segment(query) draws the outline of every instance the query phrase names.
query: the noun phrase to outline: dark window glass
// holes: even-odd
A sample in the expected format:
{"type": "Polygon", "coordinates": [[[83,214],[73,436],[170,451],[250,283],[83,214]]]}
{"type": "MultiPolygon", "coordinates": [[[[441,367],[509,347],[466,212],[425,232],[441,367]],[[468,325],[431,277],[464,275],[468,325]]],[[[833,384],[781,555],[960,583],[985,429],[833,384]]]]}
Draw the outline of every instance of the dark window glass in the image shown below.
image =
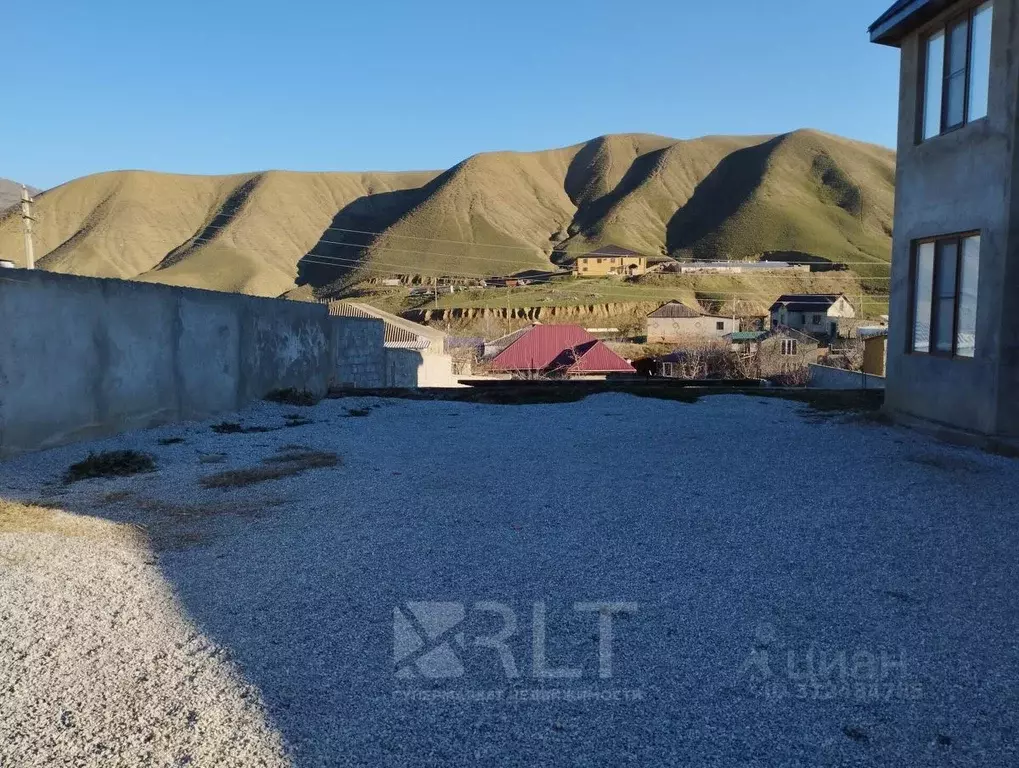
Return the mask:
{"type": "Polygon", "coordinates": [[[973,19],[970,58],[970,86],[968,112],[968,120],[975,120],[987,116],[990,75],[991,30],[993,17],[993,5],[989,2],[981,6],[975,13],[973,19]]]}
{"type": "Polygon", "coordinates": [[[932,310],[932,297],[935,245],[932,241],[918,245],[915,270],[916,281],[914,288],[914,314],[913,351],[926,353],[930,351],[930,333],[932,310]]]}
{"type": "Polygon", "coordinates": [[[970,357],[974,357],[977,319],[977,290],[980,238],[978,234],[964,237],[949,237],[917,244],[914,265],[912,351],[919,352],[970,357]]]}
{"type": "Polygon", "coordinates": [[[938,244],[935,283],[935,309],[934,348],[939,352],[952,353],[953,343],[955,320],[955,305],[957,278],[958,250],[958,241],[943,241],[938,244]]]}
{"type": "Polygon", "coordinates": [[[979,235],[962,240],[962,251],[961,268],[959,272],[959,292],[956,354],[963,357],[974,357],[975,346],[980,239],[979,235]]]}
{"type": "Polygon", "coordinates": [[[973,121],[987,116],[990,67],[993,2],[986,2],[929,36],[924,42],[923,53],[924,77],[921,85],[923,104],[918,135],[925,140],[973,121]]]}
{"type": "Polygon", "coordinates": [[[931,37],[927,42],[927,50],[924,101],[924,123],[923,138],[927,139],[939,135],[941,131],[941,114],[944,79],[944,63],[945,33],[941,31],[931,37]]]}

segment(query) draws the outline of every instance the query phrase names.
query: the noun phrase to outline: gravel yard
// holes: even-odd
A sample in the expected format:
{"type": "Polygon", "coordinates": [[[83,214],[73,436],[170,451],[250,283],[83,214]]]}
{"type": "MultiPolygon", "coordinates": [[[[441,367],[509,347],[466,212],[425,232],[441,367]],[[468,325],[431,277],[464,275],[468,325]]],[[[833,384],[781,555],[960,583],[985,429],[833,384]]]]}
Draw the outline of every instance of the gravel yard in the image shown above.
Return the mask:
{"type": "Polygon", "coordinates": [[[1016,766],[1019,760],[1019,461],[935,442],[916,433],[846,416],[819,416],[798,402],[721,394],[691,404],[604,393],[576,403],[517,406],[374,399],[329,400],[308,408],[261,403],[212,428],[224,419],[160,428],[20,457],[0,468],[0,629],[0,766],[299,766],[363,765],[1016,766]],[[92,450],[139,449],[155,457],[155,472],[63,484],[62,474],[92,450]]]}

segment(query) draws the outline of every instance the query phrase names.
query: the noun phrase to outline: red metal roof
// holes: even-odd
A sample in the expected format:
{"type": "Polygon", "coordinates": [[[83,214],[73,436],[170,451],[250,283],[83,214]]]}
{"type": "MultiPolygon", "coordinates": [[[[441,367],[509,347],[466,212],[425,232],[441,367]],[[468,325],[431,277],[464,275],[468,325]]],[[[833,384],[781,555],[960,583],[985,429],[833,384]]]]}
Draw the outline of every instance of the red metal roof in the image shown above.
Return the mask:
{"type": "Polygon", "coordinates": [[[577,351],[580,355],[576,363],[568,369],[568,373],[603,373],[616,372],[635,373],[636,369],[628,362],[613,351],[603,342],[599,340],[584,351],[579,347],[577,351]]]}
{"type": "Polygon", "coordinates": [[[581,327],[572,325],[539,325],[532,328],[492,360],[492,370],[509,371],[542,371],[550,369],[562,369],[572,373],[634,372],[633,367],[581,327]]]}

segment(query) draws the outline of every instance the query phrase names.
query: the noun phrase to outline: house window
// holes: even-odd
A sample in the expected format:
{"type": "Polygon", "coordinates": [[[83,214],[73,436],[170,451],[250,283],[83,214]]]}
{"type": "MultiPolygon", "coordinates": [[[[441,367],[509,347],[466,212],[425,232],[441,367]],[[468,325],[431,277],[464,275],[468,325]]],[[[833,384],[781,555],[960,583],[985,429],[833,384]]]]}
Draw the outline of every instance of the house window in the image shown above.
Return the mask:
{"type": "Polygon", "coordinates": [[[987,116],[990,66],[991,31],[993,16],[993,2],[985,2],[961,17],[956,17],[926,39],[924,48],[922,98],[922,141],[958,128],[970,122],[987,116]]]}
{"type": "Polygon", "coordinates": [[[797,340],[793,339],[783,339],[781,342],[781,354],[784,356],[795,356],[797,353],[797,340]]]}
{"type": "Polygon", "coordinates": [[[597,263],[600,264],[602,263],[602,259],[601,258],[597,258],[597,263]]]}
{"type": "Polygon", "coordinates": [[[912,352],[947,356],[974,357],[975,344],[980,241],[979,234],[968,234],[918,242],[914,248],[912,312],[912,352]]]}
{"type": "Polygon", "coordinates": [[[716,330],[720,331],[724,331],[725,327],[724,321],[717,321],[716,324],[716,330]]]}

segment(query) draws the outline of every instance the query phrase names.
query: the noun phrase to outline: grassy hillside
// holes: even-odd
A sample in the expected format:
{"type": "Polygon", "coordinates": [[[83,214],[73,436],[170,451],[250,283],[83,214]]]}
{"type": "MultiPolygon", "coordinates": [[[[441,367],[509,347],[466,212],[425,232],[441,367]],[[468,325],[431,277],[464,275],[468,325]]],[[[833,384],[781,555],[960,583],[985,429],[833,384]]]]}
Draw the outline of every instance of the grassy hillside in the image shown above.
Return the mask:
{"type": "MultiPolygon", "coordinates": [[[[474,156],[444,172],[382,173],[298,173],[278,171],[215,177],[183,176],[134,171],[105,173],[76,180],[37,196],[37,250],[41,267],[58,271],[129,278],[265,295],[344,292],[370,278],[393,275],[484,277],[569,264],[577,254],[611,242],[660,258],[756,258],[766,253],[792,251],[850,265],[880,288],[890,254],[894,156],[889,150],[812,131],[799,131],[776,137],[708,137],[686,141],[636,134],[607,136],[566,148],[530,153],[499,152],[474,156]]],[[[0,253],[20,252],[20,225],[13,211],[0,215],[0,253]]]]}

